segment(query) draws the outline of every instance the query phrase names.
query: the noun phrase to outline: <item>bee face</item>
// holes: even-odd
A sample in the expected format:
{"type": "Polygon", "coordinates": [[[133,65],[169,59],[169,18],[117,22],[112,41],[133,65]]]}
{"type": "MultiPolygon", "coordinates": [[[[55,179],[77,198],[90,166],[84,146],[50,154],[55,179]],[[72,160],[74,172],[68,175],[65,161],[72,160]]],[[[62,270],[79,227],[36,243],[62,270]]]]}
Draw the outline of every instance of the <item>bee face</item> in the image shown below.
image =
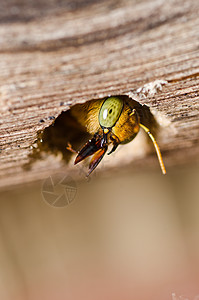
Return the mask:
{"type": "Polygon", "coordinates": [[[153,135],[145,124],[144,119],[140,114],[142,107],[142,105],[135,101],[128,98],[128,96],[113,96],[100,100],[94,100],[78,106],[72,110],[72,114],[76,117],[80,124],[86,127],[88,132],[94,137],[85,144],[76,157],[75,164],[83,160],[92,154],[93,156],[89,165],[89,171],[88,175],[95,169],[102,159],[107,150],[109,145],[112,145],[112,150],[107,154],[110,154],[115,151],[118,145],[127,143],[134,139],[141,127],[147,132],[155,147],[158,157],[163,174],[167,173],[166,172],[162,159],[160,151],[153,135]]]}
{"type": "Polygon", "coordinates": [[[109,129],[114,135],[122,144],[127,143],[135,137],[139,130],[139,117],[135,109],[131,108],[125,100],[121,97],[108,97],[102,104],[99,113],[99,123],[102,129],[106,131],[109,129]]]}

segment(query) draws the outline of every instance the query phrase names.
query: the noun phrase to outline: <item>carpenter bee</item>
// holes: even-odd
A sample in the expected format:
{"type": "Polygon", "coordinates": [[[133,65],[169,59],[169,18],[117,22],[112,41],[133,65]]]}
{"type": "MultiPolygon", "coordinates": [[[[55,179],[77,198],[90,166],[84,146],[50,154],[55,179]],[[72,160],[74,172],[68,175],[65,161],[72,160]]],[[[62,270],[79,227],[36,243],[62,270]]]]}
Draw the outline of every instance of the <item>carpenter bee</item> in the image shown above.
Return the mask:
{"type": "MultiPolygon", "coordinates": [[[[108,156],[115,151],[119,145],[128,143],[135,138],[139,131],[140,127],[148,134],[152,141],[155,148],[160,165],[163,174],[166,174],[166,170],[164,165],[159,147],[150,129],[149,130],[151,121],[148,115],[152,116],[148,107],[139,103],[136,101],[131,99],[127,96],[111,96],[104,99],[90,101],[80,105],[77,105],[71,108],[71,112],[81,125],[85,126],[87,131],[92,135],[92,138],[86,142],[86,143],[78,153],[75,160],[74,164],[77,164],[89,156],[93,155],[89,165],[88,175],[95,169],[103,158],[108,149],[110,144],[113,148],[108,152],[108,156]]],[[[74,151],[70,145],[66,148],[74,152],[74,151]]]]}

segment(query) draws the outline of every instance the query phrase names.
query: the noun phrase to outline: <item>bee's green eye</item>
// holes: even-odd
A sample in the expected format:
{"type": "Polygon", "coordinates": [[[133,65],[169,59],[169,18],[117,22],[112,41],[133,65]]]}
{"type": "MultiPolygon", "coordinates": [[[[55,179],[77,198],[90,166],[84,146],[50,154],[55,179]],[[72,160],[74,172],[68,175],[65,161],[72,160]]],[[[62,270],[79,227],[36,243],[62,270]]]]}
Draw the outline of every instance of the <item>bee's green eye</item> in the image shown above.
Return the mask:
{"type": "Polygon", "coordinates": [[[108,128],[112,128],[115,124],[119,118],[122,111],[123,105],[123,100],[118,97],[110,97],[106,99],[102,105],[102,106],[99,113],[99,122],[102,127],[108,128]]]}

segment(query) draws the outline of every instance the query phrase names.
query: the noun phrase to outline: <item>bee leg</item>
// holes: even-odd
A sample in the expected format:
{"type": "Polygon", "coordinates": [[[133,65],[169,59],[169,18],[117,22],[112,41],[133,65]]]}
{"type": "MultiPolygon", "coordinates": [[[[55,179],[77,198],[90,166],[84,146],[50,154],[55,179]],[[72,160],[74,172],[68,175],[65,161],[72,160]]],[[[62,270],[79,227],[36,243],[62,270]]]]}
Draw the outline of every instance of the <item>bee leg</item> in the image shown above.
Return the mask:
{"type": "Polygon", "coordinates": [[[87,175],[87,177],[88,177],[98,165],[101,161],[105,154],[108,148],[108,147],[106,144],[105,146],[97,151],[93,156],[89,165],[89,171],[87,175]]]}
{"type": "Polygon", "coordinates": [[[96,152],[101,148],[101,138],[100,138],[97,140],[95,136],[85,144],[78,154],[75,160],[74,164],[76,164],[83,160],[89,156],[94,154],[96,152]]]}
{"type": "Polygon", "coordinates": [[[67,145],[66,149],[71,152],[73,153],[77,153],[75,154],[79,153],[74,149],[73,149],[71,144],[68,142],[67,145]]]}
{"type": "Polygon", "coordinates": [[[108,156],[109,155],[115,151],[120,143],[120,142],[117,136],[113,135],[115,136],[111,135],[113,136],[110,136],[111,141],[113,142],[113,146],[110,152],[108,152],[108,156]]]}
{"type": "Polygon", "coordinates": [[[110,152],[106,153],[109,155],[114,152],[117,148],[119,144],[114,144],[110,152]]]}

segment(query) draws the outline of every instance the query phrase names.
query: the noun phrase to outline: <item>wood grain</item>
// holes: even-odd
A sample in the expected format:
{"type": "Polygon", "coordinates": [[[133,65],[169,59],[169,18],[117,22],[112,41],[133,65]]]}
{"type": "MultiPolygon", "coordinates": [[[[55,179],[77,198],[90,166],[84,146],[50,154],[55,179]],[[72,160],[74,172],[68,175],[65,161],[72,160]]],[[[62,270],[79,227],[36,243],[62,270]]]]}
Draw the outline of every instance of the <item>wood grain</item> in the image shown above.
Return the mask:
{"type": "MultiPolygon", "coordinates": [[[[135,92],[140,87],[147,83],[157,80],[164,80],[168,82],[158,94],[141,99],[140,102],[148,105],[152,110],[157,112],[161,125],[167,124],[168,132],[159,137],[159,143],[168,166],[174,166],[178,164],[198,161],[199,147],[199,20],[198,16],[199,6],[198,0],[176,0],[132,1],[128,0],[108,1],[50,1],[35,1],[11,1],[4,1],[0,15],[0,122],[0,186],[5,187],[26,182],[30,182],[44,178],[51,172],[59,170],[66,170],[66,165],[58,158],[50,156],[44,160],[37,161],[28,171],[22,167],[29,163],[33,145],[37,138],[38,131],[45,129],[64,110],[69,109],[71,105],[113,94],[125,94],[131,91],[135,92]]],[[[147,158],[143,162],[150,165],[152,161],[147,158]]]]}

